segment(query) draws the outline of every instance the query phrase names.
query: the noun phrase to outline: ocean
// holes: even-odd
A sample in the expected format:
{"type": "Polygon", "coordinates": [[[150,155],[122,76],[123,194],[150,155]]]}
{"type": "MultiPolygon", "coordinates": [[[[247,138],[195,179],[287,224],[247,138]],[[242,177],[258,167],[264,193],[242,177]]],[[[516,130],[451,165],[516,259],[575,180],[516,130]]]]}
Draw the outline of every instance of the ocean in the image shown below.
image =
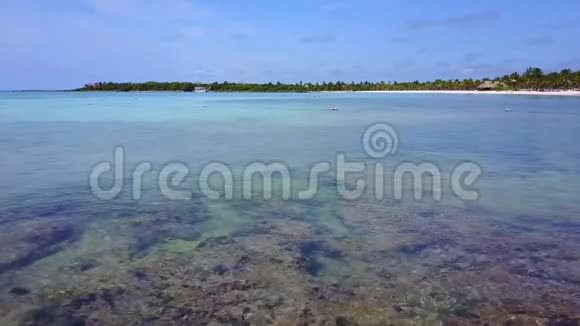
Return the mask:
{"type": "Polygon", "coordinates": [[[573,320],[580,309],[580,163],[580,98],[551,96],[361,93],[308,93],[302,94],[200,93],[0,92],[0,245],[0,324],[203,324],[208,322],[262,324],[345,322],[364,325],[390,322],[503,323],[511,318],[549,323],[573,320]]]}

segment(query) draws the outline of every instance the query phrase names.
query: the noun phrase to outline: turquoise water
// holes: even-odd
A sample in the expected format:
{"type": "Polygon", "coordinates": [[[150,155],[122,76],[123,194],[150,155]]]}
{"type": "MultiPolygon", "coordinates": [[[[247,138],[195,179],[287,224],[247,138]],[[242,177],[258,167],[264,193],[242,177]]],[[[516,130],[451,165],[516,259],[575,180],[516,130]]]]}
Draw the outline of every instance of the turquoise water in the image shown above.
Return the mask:
{"type": "MultiPolygon", "coordinates": [[[[341,293],[317,295],[317,314],[333,319],[338,311],[353,312],[346,317],[356,319],[358,310],[330,304],[323,296],[334,296],[332,303],[370,305],[365,311],[410,320],[484,319],[483,305],[492,302],[501,312],[509,298],[498,299],[519,283],[534,282],[530,297],[519,303],[533,307],[549,287],[566,292],[559,280],[573,288],[580,280],[572,271],[579,267],[580,195],[580,98],[541,96],[337,93],[305,94],[257,94],[4,92],[0,94],[0,233],[6,253],[0,262],[0,312],[15,312],[2,321],[10,324],[29,317],[39,324],[64,318],[87,320],[91,314],[103,322],[102,310],[124,320],[145,320],[129,302],[164,308],[150,322],[162,323],[173,317],[175,307],[200,295],[176,291],[170,284],[173,305],[148,302],[141,282],[159,277],[199,277],[196,267],[209,271],[197,286],[210,286],[224,277],[272,281],[260,291],[284,292],[287,296],[273,320],[280,322],[297,318],[292,309],[311,295],[303,287],[318,286],[323,293],[339,287],[354,292],[354,299],[341,293]],[[324,177],[319,194],[311,200],[281,200],[278,191],[271,201],[256,200],[210,201],[196,189],[197,172],[208,162],[221,161],[238,173],[250,162],[285,162],[295,177],[292,183],[304,185],[309,167],[320,161],[333,161],[339,151],[352,160],[394,166],[401,162],[431,162],[440,167],[446,181],[452,168],[465,160],[477,163],[484,171],[475,187],[481,197],[475,201],[462,201],[445,189],[441,202],[365,198],[352,202],[339,198],[332,175],[324,177]],[[114,201],[100,201],[89,192],[88,177],[94,164],[111,160],[116,146],[125,148],[127,172],[140,162],[151,162],[156,172],[167,162],[182,162],[192,171],[182,188],[192,190],[193,200],[172,202],[160,197],[153,177],[146,178],[143,199],[135,202],[126,188],[114,201]],[[367,126],[384,121],[396,127],[400,141],[397,153],[382,160],[371,160],[363,150],[360,137],[367,126]],[[69,299],[123,287],[117,299],[126,313],[105,308],[107,299],[96,299],[71,312],[69,299]],[[512,274],[496,286],[494,273],[476,291],[477,300],[466,294],[453,296],[486,273],[462,265],[477,266],[491,259],[486,274],[506,269],[512,274]],[[393,300],[380,309],[359,291],[387,281],[373,296],[393,300]],[[513,272],[515,263],[558,272],[539,277],[513,272]],[[251,267],[235,269],[234,255],[249,256],[251,267]],[[546,245],[532,253],[517,251],[533,243],[546,245]],[[425,287],[442,295],[421,300],[425,287]],[[463,273],[439,280],[442,269],[463,273]],[[187,259],[188,273],[182,270],[184,258],[193,256],[198,260],[187,259]],[[14,288],[24,288],[31,293],[14,295],[14,288]],[[503,243],[503,249],[489,248],[489,243],[503,243]],[[546,266],[539,266],[536,257],[544,257],[546,266]],[[135,277],[135,268],[150,276],[135,277]],[[477,312],[465,315],[465,306],[477,312]],[[269,280],[278,274],[284,281],[269,280]],[[57,310],[41,310],[48,305],[57,310]]],[[[578,298],[546,307],[550,313],[578,308],[578,298]]],[[[223,307],[223,294],[218,294],[206,304],[223,307]]],[[[263,302],[249,294],[245,302],[263,302]]],[[[528,316],[544,316],[530,307],[528,316]]],[[[495,312],[485,316],[489,319],[499,318],[495,312]]],[[[208,313],[204,320],[220,319],[208,313]]],[[[252,307],[258,316],[261,308],[252,307]]]]}
{"type": "Polygon", "coordinates": [[[86,178],[91,167],[98,162],[111,159],[114,146],[125,146],[128,161],[136,162],[146,160],[158,165],[172,161],[183,161],[194,171],[209,161],[219,160],[238,168],[256,160],[269,161],[281,160],[298,169],[305,168],[320,160],[331,160],[337,152],[344,152],[353,158],[365,158],[360,142],[361,133],[367,125],[377,122],[388,122],[398,129],[402,141],[397,155],[388,158],[389,163],[431,161],[445,168],[467,159],[476,162],[485,170],[479,185],[481,199],[478,203],[491,210],[512,214],[533,212],[574,215],[580,210],[577,191],[580,187],[580,148],[576,143],[580,136],[580,99],[563,97],[388,94],[245,94],[120,93],[1,93],[0,98],[0,142],[3,159],[1,163],[2,199],[8,200],[15,195],[28,195],[52,189],[86,186],[86,178]],[[341,111],[329,112],[330,107],[338,107],[341,111]],[[512,108],[512,114],[503,112],[504,108],[512,108]]]}

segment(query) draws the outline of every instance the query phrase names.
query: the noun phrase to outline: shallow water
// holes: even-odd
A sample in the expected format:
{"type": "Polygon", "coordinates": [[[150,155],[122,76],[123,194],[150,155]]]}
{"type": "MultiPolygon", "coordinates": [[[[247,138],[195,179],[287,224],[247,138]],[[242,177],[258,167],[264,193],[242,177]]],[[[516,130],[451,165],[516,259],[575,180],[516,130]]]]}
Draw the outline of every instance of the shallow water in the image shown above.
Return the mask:
{"type": "Polygon", "coordinates": [[[274,94],[90,93],[0,93],[0,241],[5,249],[0,262],[0,313],[3,324],[107,324],[138,323],[179,324],[247,321],[253,324],[307,322],[375,324],[388,321],[504,324],[511,320],[542,323],[573,322],[580,305],[577,288],[580,284],[580,146],[580,98],[568,97],[499,96],[416,94],[274,94]],[[254,161],[285,163],[291,172],[294,191],[305,187],[310,166],[320,161],[334,162],[337,153],[344,153],[348,159],[393,167],[402,162],[432,162],[441,168],[445,185],[453,167],[465,161],[476,162],[484,171],[474,187],[480,194],[478,201],[462,201],[444,187],[442,200],[395,200],[391,192],[378,201],[370,193],[356,200],[341,199],[333,174],[324,175],[315,198],[283,200],[277,182],[272,200],[241,199],[241,170],[254,161]],[[157,172],[168,162],[182,162],[192,172],[180,187],[193,193],[189,201],[170,201],[160,195],[154,172],[144,178],[143,199],[134,202],[129,186],[114,201],[101,201],[91,194],[88,182],[90,170],[96,163],[112,160],[116,146],[125,148],[127,176],[139,162],[150,161],[157,172]],[[198,172],[207,162],[222,161],[234,170],[235,198],[231,201],[206,199],[196,186],[198,172]],[[400,142],[397,153],[380,160],[369,159],[360,141],[366,126],[385,121],[396,128],[400,142]]]}

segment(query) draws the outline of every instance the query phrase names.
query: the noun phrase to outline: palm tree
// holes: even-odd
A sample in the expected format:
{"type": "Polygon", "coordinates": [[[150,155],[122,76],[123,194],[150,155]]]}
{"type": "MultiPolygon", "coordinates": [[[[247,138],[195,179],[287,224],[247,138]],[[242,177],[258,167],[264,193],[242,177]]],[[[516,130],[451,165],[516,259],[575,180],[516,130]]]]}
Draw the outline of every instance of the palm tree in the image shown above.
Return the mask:
{"type": "Polygon", "coordinates": [[[529,87],[527,88],[538,89],[540,88],[541,79],[543,78],[543,72],[540,68],[536,67],[529,67],[524,73],[522,77],[524,78],[524,83],[529,87]]]}
{"type": "Polygon", "coordinates": [[[572,73],[571,69],[562,69],[560,73],[560,79],[562,87],[562,88],[566,88],[566,89],[570,87],[572,82],[572,73]]]}

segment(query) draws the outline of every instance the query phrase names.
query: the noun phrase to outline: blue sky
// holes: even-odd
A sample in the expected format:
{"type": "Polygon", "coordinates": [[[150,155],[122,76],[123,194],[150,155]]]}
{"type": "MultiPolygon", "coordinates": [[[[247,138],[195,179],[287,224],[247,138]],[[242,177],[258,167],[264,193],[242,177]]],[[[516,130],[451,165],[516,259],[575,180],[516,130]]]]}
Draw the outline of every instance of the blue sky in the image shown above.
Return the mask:
{"type": "Polygon", "coordinates": [[[69,89],[94,81],[244,81],[248,82],[347,81],[397,81],[495,76],[536,65],[548,70],[558,70],[565,67],[580,69],[580,0],[542,1],[536,0],[436,1],[383,1],[319,0],[271,1],[205,0],[0,0],[0,89],[69,89]]]}

